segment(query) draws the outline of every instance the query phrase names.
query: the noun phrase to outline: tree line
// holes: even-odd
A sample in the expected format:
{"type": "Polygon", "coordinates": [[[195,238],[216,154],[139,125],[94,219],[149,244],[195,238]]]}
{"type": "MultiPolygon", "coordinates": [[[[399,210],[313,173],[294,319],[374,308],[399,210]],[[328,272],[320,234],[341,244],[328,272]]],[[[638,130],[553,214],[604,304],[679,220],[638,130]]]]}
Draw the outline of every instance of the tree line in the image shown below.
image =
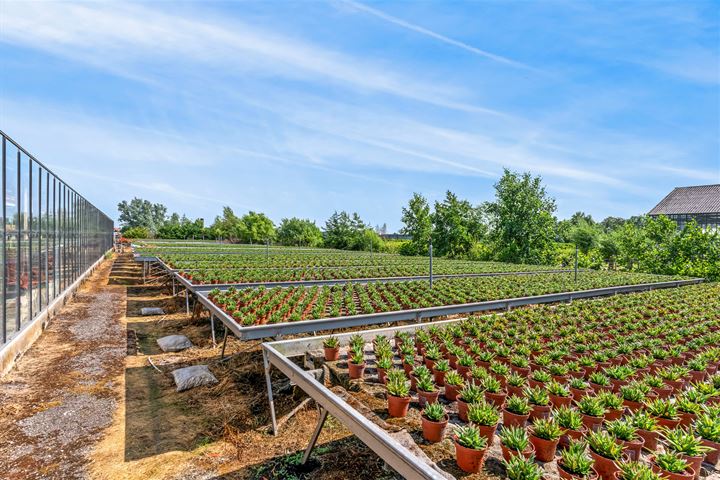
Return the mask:
{"type": "Polygon", "coordinates": [[[270,242],[294,246],[323,247],[353,250],[391,251],[406,255],[428,255],[431,242],[435,255],[468,260],[495,260],[504,262],[569,266],[574,263],[577,248],[578,264],[582,267],[684,275],[720,279],[720,232],[702,229],[693,221],[679,229],[673,221],[665,217],[654,218],[639,216],[628,218],[610,217],[598,222],[585,212],[577,212],[570,219],[557,220],[555,199],[549,196],[540,177],[506,170],[495,186],[495,200],[475,205],[448,190],[443,199],[430,204],[421,193],[414,193],[402,211],[403,232],[410,240],[399,242],[383,241],[379,235],[380,227],[374,229],[356,213],[336,212],[326,221],[322,229],[309,219],[285,218],[276,226],[264,213],[251,212],[238,217],[229,206],[206,228],[202,219],[191,220],[176,214],[168,215],[165,206],[136,198],[119,204],[120,220],[125,236],[133,238],[149,237],[186,239],[193,238],[218,239],[246,243],[270,242]]]}

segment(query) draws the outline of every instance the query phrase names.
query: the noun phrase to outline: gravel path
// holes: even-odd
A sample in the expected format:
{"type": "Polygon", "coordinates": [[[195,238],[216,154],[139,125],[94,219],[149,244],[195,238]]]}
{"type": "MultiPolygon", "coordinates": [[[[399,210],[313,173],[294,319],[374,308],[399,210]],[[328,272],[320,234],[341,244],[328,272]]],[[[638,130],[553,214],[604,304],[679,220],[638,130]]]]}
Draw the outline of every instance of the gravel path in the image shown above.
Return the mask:
{"type": "Polygon", "coordinates": [[[116,383],[123,372],[127,341],[122,320],[126,302],[125,288],[118,285],[107,285],[112,263],[106,260],[80,289],[73,300],[68,303],[50,323],[47,329],[9,374],[0,380],[0,472],[3,479],[77,479],[88,478],[89,457],[96,443],[102,438],[103,430],[111,424],[118,403],[116,383]]]}

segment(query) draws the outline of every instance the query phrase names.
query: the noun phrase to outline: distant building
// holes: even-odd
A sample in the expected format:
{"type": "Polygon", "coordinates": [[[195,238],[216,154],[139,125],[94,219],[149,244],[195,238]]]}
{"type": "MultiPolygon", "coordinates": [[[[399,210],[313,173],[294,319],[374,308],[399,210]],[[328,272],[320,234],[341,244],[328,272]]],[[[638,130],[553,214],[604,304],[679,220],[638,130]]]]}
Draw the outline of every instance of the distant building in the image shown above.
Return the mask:
{"type": "Polygon", "coordinates": [[[412,238],[410,235],[395,233],[386,234],[388,233],[384,234],[380,234],[380,237],[385,240],[409,240],[412,238]]]}
{"type": "Polygon", "coordinates": [[[677,223],[679,228],[683,228],[687,223],[694,219],[702,229],[720,229],[720,184],[713,185],[706,185],[683,187],[677,187],[655,206],[647,215],[654,217],[664,215],[677,223]]]}

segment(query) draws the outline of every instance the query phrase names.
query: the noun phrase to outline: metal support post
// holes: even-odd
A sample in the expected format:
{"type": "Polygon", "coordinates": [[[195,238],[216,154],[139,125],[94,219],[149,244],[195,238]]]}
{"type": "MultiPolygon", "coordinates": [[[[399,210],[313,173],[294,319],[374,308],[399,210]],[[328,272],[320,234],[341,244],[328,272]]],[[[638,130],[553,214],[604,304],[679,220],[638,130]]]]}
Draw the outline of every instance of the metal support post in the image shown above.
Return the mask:
{"type": "Polygon", "coordinates": [[[278,431],[274,402],[273,397],[272,384],[270,372],[271,366],[265,349],[263,349],[263,358],[264,370],[266,382],[268,397],[269,406],[271,415],[272,426],[273,430],[273,435],[277,437],[278,431]]]}
{"type": "Polygon", "coordinates": [[[227,342],[228,334],[228,330],[227,326],[223,324],[224,326],[224,330],[223,341],[222,346],[220,360],[224,359],[225,355],[225,351],[227,342]]]}
{"type": "Polygon", "coordinates": [[[186,289],[185,292],[186,313],[188,315],[190,315],[189,298],[190,295],[188,294],[190,293],[188,289],[186,289]]]}
{"type": "Polygon", "coordinates": [[[578,247],[576,243],[575,248],[576,246],[575,251],[574,270],[574,280],[577,284],[578,268],[578,247]]]}
{"type": "Polygon", "coordinates": [[[214,348],[217,347],[215,335],[215,324],[214,320],[215,318],[214,314],[211,313],[210,318],[211,334],[213,346],[214,348]]]}
{"type": "Polygon", "coordinates": [[[433,286],[433,250],[432,241],[430,238],[429,249],[429,284],[432,289],[433,286]]]}
{"type": "Polygon", "coordinates": [[[303,456],[301,463],[302,465],[306,464],[309,458],[311,453],[317,442],[325,422],[327,418],[328,412],[325,408],[319,406],[319,418],[312,436],[303,456]]]}

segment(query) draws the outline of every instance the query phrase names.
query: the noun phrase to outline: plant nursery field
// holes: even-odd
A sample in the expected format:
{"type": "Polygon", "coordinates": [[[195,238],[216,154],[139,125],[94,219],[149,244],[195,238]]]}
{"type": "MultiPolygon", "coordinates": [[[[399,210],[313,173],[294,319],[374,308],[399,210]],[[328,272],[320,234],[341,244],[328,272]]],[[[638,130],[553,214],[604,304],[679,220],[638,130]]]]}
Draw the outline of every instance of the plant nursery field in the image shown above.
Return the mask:
{"type": "Polygon", "coordinates": [[[527,307],[504,314],[471,317],[437,326],[429,323],[412,334],[376,336],[371,344],[358,335],[340,346],[330,336],[324,340],[326,364],[337,373],[334,377],[387,428],[409,430],[418,446],[441,468],[460,478],[487,478],[487,473],[531,480],[543,478],[590,479],[599,475],[603,480],[716,478],[720,438],[720,284],[703,284],[551,306],[527,307]]]}

